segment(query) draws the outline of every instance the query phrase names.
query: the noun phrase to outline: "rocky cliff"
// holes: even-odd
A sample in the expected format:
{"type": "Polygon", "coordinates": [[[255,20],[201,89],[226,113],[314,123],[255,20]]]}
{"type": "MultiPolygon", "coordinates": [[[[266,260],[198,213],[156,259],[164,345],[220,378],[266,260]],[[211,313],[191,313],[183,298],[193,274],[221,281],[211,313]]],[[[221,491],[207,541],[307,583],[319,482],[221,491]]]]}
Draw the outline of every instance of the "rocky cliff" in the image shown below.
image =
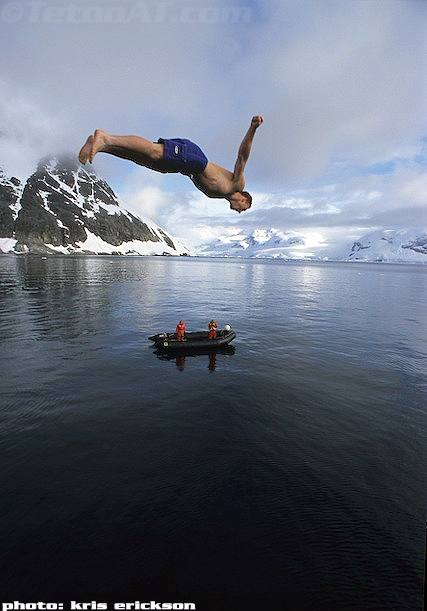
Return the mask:
{"type": "Polygon", "coordinates": [[[0,168],[0,238],[6,239],[13,238],[15,221],[19,207],[19,202],[22,189],[20,181],[14,177],[8,178],[0,168]]]}
{"type": "Polygon", "coordinates": [[[87,170],[72,158],[65,157],[60,159],[46,159],[41,162],[36,171],[23,185],[15,178],[9,178],[0,170],[0,248],[3,252],[52,254],[56,253],[69,254],[76,253],[91,254],[156,254],[179,255],[188,254],[188,250],[160,228],[135,216],[121,207],[113,191],[101,177],[87,170]]]}

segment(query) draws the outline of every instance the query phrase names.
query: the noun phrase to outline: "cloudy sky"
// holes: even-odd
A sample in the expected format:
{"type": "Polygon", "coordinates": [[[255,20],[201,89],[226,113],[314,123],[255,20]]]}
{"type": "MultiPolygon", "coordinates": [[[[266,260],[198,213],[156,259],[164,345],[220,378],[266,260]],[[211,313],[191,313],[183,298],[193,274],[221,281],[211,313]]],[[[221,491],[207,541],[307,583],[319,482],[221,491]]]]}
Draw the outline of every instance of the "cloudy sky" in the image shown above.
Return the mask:
{"type": "Polygon", "coordinates": [[[226,200],[208,200],[182,175],[161,175],[102,153],[95,159],[94,168],[107,179],[125,207],[154,221],[192,247],[228,233],[270,227],[311,236],[311,242],[327,245],[346,243],[377,228],[427,228],[427,3],[423,0],[39,0],[2,0],[0,7],[0,165],[9,173],[22,177],[32,172],[39,157],[64,152],[77,153],[89,133],[98,127],[115,134],[137,134],[152,140],[162,137],[186,137],[198,143],[213,162],[231,169],[241,140],[254,114],[263,114],[264,122],[257,132],[246,171],[247,188],[253,195],[252,209],[240,215],[229,210],[226,200]]]}

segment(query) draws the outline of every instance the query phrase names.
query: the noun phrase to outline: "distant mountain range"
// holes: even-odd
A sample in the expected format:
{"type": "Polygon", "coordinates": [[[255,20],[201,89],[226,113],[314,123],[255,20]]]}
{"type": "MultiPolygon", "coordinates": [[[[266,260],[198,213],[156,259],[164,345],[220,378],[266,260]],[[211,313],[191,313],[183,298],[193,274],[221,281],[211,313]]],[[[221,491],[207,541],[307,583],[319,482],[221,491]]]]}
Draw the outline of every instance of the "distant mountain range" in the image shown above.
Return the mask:
{"type": "Polygon", "coordinates": [[[44,159],[24,184],[14,177],[7,177],[0,168],[0,252],[40,254],[71,254],[75,253],[90,254],[189,255],[189,250],[163,230],[149,221],[142,220],[121,207],[113,191],[105,181],[93,172],[89,172],[71,157],[44,159]]]}
{"type": "Polygon", "coordinates": [[[336,254],[337,259],[349,261],[367,261],[401,263],[427,263],[427,231],[400,229],[385,229],[367,234],[351,245],[351,248],[347,248],[336,254]]]}
{"type": "MultiPolygon", "coordinates": [[[[61,254],[184,255],[190,255],[189,250],[165,231],[148,220],[143,220],[123,208],[109,185],[95,173],[88,171],[71,157],[45,159],[40,162],[36,172],[29,177],[24,184],[14,177],[8,177],[0,168],[0,253],[61,254]]],[[[313,241],[311,236],[273,229],[254,229],[249,235],[241,233],[221,237],[199,249],[198,255],[222,257],[275,258],[290,260],[322,260],[409,263],[427,263],[427,229],[385,229],[368,234],[337,251],[333,251],[313,241]]]]}
{"type": "Polygon", "coordinates": [[[201,253],[209,256],[230,257],[261,258],[303,258],[297,256],[299,251],[305,246],[305,238],[292,232],[285,232],[275,229],[263,230],[265,229],[254,229],[248,236],[241,233],[221,237],[210,243],[203,246],[201,253]]]}
{"type": "Polygon", "coordinates": [[[310,239],[294,232],[286,232],[271,228],[267,230],[257,228],[248,235],[238,234],[221,237],[204,246],[200,254],[208,256],[227,257],[262,258],[276,258],[288,260],[322,260],[409,263],[427,263],[427,230],[386,229],[370,233],[351,243],[337,251],[330,251],[326,248],[319,245],[313,246],[310,239]]]}

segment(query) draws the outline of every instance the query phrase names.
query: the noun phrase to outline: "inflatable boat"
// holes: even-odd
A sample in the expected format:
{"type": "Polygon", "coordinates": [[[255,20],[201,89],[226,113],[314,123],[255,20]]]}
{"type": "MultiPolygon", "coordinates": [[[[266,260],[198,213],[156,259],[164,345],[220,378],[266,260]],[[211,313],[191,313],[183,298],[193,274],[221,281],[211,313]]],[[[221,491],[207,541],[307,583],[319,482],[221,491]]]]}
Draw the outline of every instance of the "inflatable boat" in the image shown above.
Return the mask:
{"type": "Polygon", "coordinates": [[[221,330],[217,330],[216,339],[209,339],[209,331],[204,331],[186,332],[183,340],[178,340],[176,333],[159,333],[148,338],[154,342],[154,346],[158,351],[167,352],[194,351],[216,349],[227,345],[237,336],[234,331],[228,324],[221,330]]]}

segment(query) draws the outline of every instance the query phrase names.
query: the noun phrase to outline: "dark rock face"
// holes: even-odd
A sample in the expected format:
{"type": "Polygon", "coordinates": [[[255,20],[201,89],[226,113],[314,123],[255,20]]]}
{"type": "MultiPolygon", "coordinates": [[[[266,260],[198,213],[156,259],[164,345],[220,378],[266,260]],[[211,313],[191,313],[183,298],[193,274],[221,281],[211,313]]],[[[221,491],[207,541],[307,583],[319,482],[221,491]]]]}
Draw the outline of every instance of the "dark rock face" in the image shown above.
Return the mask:
{"type": "Polygon", "coordinates": [[[417,237],[413,240],[411,240],[407,243],[401,245],[403,249],[411,249],[416,252],[422,254],[427,255],[427,234],[422,235],[417,237]]]}
{"type": "Polygon", "coordinates": [[[119,252],[123,254],[148,254],[140,243],[157,244],[154,254],[162,254],[158,249],[162,247],[167,254],[185,254],[162,229],[149,225],[121,207],[113,191],[105,181],[94,173],[89,172],[74,159],[66,157],[59,159],[48,159],[41,161],[35,173],[28,178],[19,200],[18,185],[12,184],[13,179],[0,178],[0,237],[16,238],[15,252],[45,253],[60,252],[93,252],[90,237],[100,238],[97,248],[102,248],[102,242],[107,246],[101,252],[114,252],[114,247],[120,248],[119,252]],[[19,208],[18,213],[14,208],[19,208]]]}
{"type": "Polygon", "coordinates": [[[19,203],[21,183],[17,178],[7,178],[0,169],[0,238],[13,238],[14,226],[16,214],[16,208],[19,203]]]}
{"type": "Polygon", "coordinates": [[[370,248],[370,244],[368,245],[364,245],[360,242],[358,241],[353,243],[349,257],[353,256],[356,253],[361,250],[362,250],[370,248]]]}

